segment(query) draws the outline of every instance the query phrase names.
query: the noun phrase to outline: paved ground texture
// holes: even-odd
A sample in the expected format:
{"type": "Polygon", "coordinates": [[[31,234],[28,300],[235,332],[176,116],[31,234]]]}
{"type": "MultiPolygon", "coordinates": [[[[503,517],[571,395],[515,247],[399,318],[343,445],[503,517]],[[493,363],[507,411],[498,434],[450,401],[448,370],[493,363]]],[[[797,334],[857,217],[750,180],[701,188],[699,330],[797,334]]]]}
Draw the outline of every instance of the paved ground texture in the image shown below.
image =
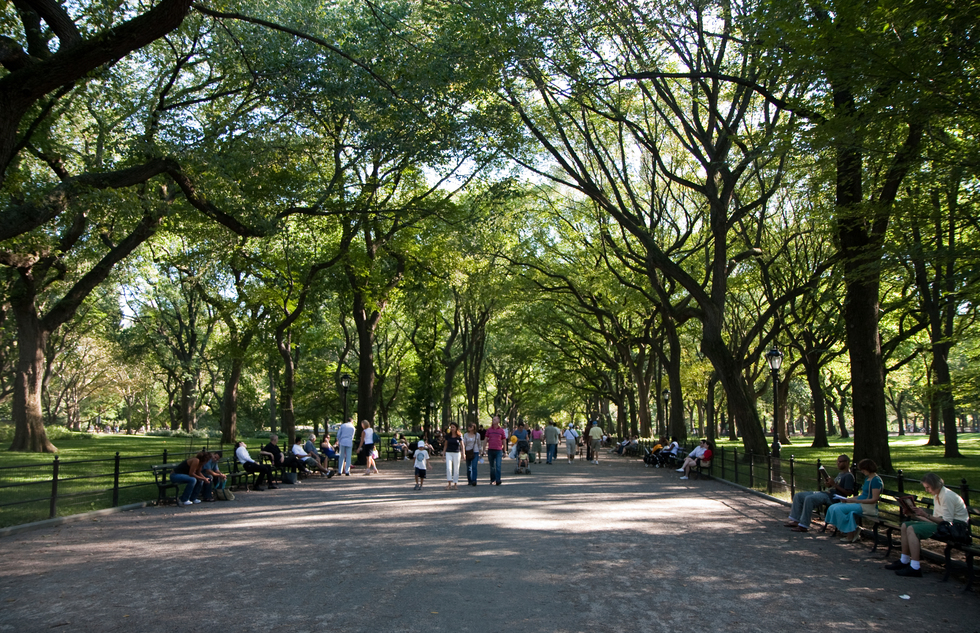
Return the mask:
{"type": "Polygon", "coordinates": [[[381,464],[381,475],[313,479],[275,491],[241,493],[235,502],[137,510],[0,539],[0,631],[290,632],[325,631],[485,632],[674,631],[980,631],[980,596],[962,593],[962,582],[939,583],[941,570],[928,564],[925,578],[907,580],[882,569],[883,561],[867,545],[842,544],[826,535],[799,535],[781,527],[786,508],[717,482],[679,481],[675,472],[645,468],[637,461],[605,460],[598,467],[584,462],[532,466],[532,475],[513,475],[513,462],[506,462],[503,486],[488,486],[485,465],[479,486],[443,491],[444,464],[433,460],[430,483],[420,493],[413,490],[411,462],[381,464]]]}

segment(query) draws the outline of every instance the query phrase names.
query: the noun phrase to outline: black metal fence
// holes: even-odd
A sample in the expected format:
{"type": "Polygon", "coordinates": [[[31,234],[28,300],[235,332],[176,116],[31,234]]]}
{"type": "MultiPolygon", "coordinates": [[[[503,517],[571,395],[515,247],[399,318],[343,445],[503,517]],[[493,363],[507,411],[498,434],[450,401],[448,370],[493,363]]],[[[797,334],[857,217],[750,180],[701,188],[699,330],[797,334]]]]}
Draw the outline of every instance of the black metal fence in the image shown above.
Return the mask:
{"type": "MultiPolygon", "coordinates": [[[[798,490],[823,490],[824,479],[820,471],[823,466],[832,475],[837,473],[836,463],[826,468],[819,459],[815,462],[800,462],[791,455],[787,458],[773,458],[770,453],[756,454],[739,450],[735,448],[717,447],[713,452],[711,476],[777,496],[784,495],[791,499],[798,490]]],[[[894,475],[879,473],[887,491],[924,497],[929,497],[922,487],[920,480],[906,476],[901,468],[894,475]]],[[[946,482],[946,486],[960,495],[968,507],[972,499],[980,502],[980,490],[971,488],[964,477],[958,482],[946,482]]],[[[851,467],[857,483],[862,483],[862,475],[853,463],[851,467]]],[[[694,449],[695,444],[690,442],[681,447],[685,455],[694,449]]],[[[980,537],[980,526],[973,525],[974,534],[980,537]]],[[[898,513],[898,507],[890,507],[894,512],[898,513]]]]}
{"type": "Polygon", "coordinates": [[[189,449],[185,451],[166,451],[146,455],[124,456],[117,452],[113,457],[104,459],[62,460],[56,455],[51,462],[0,467],[0,527],[4,527],[145,501],[157,499],[157,491],[151,465],[186,459],[198,449],[189,449]]]}

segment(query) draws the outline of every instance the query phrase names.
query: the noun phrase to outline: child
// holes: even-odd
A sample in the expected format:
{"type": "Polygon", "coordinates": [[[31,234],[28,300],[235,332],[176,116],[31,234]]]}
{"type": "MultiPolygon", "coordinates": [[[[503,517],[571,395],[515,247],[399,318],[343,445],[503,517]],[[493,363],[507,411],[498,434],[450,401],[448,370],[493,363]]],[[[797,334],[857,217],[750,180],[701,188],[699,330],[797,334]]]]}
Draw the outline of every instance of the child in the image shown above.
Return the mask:
{"type": "Polygon", "coordinates": [[[414,464],[415,480],[416,484],[413,490],[421,490],[426,476],[427,464],[429,458],[429,454],[426,449],[427,447],[424,440],[420,438],[418,441],[418,447],[414,454],[414,464]]]}

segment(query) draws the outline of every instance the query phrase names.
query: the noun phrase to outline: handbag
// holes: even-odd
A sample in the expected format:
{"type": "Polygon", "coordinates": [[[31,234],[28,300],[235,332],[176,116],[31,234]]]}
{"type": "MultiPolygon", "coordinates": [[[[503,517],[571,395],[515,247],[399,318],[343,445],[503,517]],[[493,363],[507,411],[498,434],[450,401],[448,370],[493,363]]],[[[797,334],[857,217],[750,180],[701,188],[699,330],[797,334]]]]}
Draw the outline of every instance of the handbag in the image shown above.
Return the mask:
{"type": "Polygon", "coordinates": [[[466,450],[465,453],[465,458],[468,462],[473,460],[475,455],[475,451],[473,450],[466,450]]]}
{"type": "Polygon", "coordinates": [[[282,476],[282,484],[297,484],[297,472],[284,472],[282,476]]]}
{"type": "Polygon", "coordinates": [[[962,544],[968,544],[972,542],[972,535],[969,529],[969,524],[961,521],[955,521],[951,522],[945,521],[938,525],[937,529],[933,536],[934,539],[947,542],[962,544]]]}

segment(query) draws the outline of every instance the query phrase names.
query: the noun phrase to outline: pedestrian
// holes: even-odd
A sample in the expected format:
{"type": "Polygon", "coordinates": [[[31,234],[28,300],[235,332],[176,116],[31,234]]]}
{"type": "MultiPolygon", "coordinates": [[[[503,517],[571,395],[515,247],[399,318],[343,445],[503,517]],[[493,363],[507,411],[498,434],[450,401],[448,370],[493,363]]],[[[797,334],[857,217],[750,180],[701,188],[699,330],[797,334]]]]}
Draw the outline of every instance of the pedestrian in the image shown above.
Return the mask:
{"type": "Polygon", "coordinates": [[[414,490],[421,490],[426,477],[427,467],[429,456],[424,439],[420,438],[417,445],[414,455],[414,461],[415,485],[414,490]]]}
{"type": "Polygon", "coordinates": [[[473,486],[477,486],[477,466],[480,457],[482,446],[482,442],[475,423],[471,423],[468,428],[468,432],[463,435],[463,443],[465,454],[467,469],[467,475],[468,485],[473,486]]]}
{"type": "Polygon", "coordinates": [[[338,429],[337,433],[338,461],[338,472],[346,476],[350,475],[352,451],[353,451],[353,441],[355,433],[355,429],[353,417],[349,417],[338,429]]]}
{"type": "Polygon", "coordinates": [[[487,429],[486,436],[487,455],[490,467],[490,481],[491,485],[501,485],[502,458],[507,440],[507,435],[505,430],[500,427],[500,419],[498,415],[493,415],[491,423],[491,427],[487,429]]]}
{"type": "Polygon", "coordinates": [[[592,463],[598,466],[598,458],[603,436],[603,432],[599,425],[598,420],[592,422],[592,426],[589,431],[589,438],[590,442],[592,463]]]}
{"type": "Polygon", "coordinates": [[[552,464],[557,458],[557,450],[561,435],[560,431],[555,424],[553,420],[549,420],[544,431],[547,459],[546,457],[546,464],[552,464]]]}
{"type": "Polygon", "coordinates": [[[358,455],[365,460],[366,466],[366,471],[364,475],[376,474],[379,472],[376,466],[375,459],[375,449],[378,444],[377,441],[378,436],[372,427],[371,423],[367,420],[361,420],[362,432],[358,449],[358,455]]]}
{"type": "Polygon", "coordinates": [[[455,422],[450,424],[449,428],[445,433],[445,458],[446,462],[447,490],[457,490],[459,471],[462,453],[462,436],[459,432],[458,426],[455,422]]]}
{"type": "Polygon", "coordinates": [[[571,464],[573,459],[575,459],[575,452],[578,447],[578,431],[575,430],[575,425],[569,423],[568,427],[562,435],[565,440],[565,450],[568,454],[568,463],[571,464]]]}
{"type": "Polygon", "coordinates": [[[544,437],[543,431],[536,425],[532,427],[531,433],[532,445],[531,450],[533,454],[532,461],[539,461],[541,458],[540,454],[541,452],[542,440],[544,437]]]}

